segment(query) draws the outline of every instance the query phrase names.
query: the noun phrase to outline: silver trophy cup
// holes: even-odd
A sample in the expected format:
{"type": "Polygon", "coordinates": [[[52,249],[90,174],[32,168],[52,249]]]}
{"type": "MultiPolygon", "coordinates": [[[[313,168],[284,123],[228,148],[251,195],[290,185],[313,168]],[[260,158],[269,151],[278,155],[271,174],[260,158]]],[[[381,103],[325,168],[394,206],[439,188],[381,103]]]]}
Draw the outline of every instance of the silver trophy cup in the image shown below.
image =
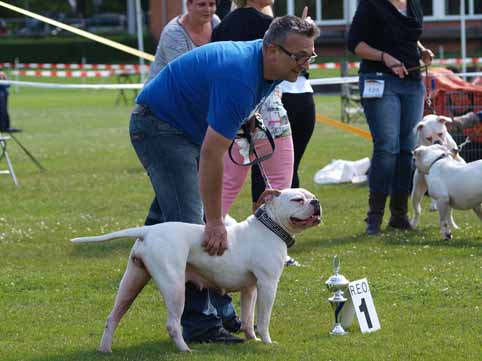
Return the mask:
{"type": "Polygon", "coordinates": [[[338,257],[334,255],[333,262],[333,269],[334,273],[325,283],[328,289],[333,292],[333,296],[328,299],[334,311],[335,317],[335,322],[333,327],[330,333],[332,335],[346,335],[347,333],[342,326],[340,320],[341,312],[347,300],[344,296],[343,290],[348,286],[349,282],[343,275],[339,274],[340,266],[340,262],[338,257]]]}

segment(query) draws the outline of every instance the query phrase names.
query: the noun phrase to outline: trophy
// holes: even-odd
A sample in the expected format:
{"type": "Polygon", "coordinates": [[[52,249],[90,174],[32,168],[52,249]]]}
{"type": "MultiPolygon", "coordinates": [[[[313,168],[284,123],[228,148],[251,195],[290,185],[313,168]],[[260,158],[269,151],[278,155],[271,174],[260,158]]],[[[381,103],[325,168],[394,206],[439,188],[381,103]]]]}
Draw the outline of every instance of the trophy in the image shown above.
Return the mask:
{"type": "Polygon", "coordinates": [[[334,273],[325,283],[328,289],[334,293],[333,296],[328,299],[334,311],[335,317],[335,323],[330,333],[332,335],[346,335],[347,333],[342,326],[340,320],[341,312],[347,300],[344,296],[343,290],[348,286],[349,282],[343,275],[339,274],[340,267],[340,263],[339,258],[335,255],[333,259],[333,269],[334,273]]]}

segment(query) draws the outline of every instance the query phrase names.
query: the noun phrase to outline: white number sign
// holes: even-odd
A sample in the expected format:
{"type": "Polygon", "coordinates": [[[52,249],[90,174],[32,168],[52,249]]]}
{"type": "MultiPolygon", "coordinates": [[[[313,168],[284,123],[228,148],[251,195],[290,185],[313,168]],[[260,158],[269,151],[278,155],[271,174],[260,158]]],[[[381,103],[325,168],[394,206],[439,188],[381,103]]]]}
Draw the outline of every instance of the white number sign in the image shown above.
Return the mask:
{"type": "Polygon", "coordinates": [[[353,304],[362,333],[372,332],[381,328],[380,324],[374,305],[371,293],[369,288],[367,279],[366,278],[351,282],[348,284],[348,291],[352,299],[353,304]]]}

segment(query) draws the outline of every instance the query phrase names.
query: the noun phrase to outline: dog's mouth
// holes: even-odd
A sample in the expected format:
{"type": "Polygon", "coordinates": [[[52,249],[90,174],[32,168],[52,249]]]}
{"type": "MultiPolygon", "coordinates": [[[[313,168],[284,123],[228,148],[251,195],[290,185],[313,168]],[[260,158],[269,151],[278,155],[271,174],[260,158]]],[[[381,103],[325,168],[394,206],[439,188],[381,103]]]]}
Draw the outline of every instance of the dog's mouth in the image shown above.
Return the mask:
{"type": "Polygon", "coordinates": [[[296,217],[290,217],[290,221],[294,226],[299,227],[306,227],[313,226],[317,225],[321,223],[321,216],[320,211],[315,211],[311,216],[305,219],[301,219],[296,217]]]}

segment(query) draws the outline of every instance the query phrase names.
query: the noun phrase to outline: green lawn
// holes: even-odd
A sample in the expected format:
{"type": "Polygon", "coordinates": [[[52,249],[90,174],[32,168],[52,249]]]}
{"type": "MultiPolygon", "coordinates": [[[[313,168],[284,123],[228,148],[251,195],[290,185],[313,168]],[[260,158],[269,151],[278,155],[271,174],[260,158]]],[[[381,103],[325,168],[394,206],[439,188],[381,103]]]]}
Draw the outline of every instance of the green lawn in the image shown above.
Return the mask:
{"type": "MultiPolygon", "coordinates": [[[[238,346],[194,345],[194,354],[186,355],[177,352],[165,329],[165,309],[156,289],[151,284],[146,288],[120,325],[114,340],[114,354],[106,356],[95,351],[102,333],[104,321],[110,310],[132,243],[126,240],[87,245],[73,245],[68,241],[71,237],[109,231],[142,224],[152,196],[149,182],[130,145],[127,131],[130,106],[114,106],[116,93],[111,91],[21,89],[17,94],[12,89],[10,109],[13,126],[25,129],[18,137],[48,170],[41,173],[13,141],[7,144],[21,186],[15,189],[8,175],[0,175],[0,241],[2,261],[0,265],[0,360],[58,361],[69,360],[300,360],[481,360],[482,234],[479,220],[471,212],[455,212],[455,218],[461,229],[454,232],[454,241],[440,241],[436,214],[427,212],[429,200],[425,201],[420,229],[413,232],[385,231],[381,237],[368,237],[363,234],[368,190],[364,185],[342,185],[316,186],[312,181],[314,173],[333,159],[355,160],[370,155],[371,145],[367,140],[318,123],[301,168],[302,184],[319,197],[323,208],[323,224],[297,237],[297,243],[290,252],[303,266],[287,268],[281,280],[271,322],[271,336],[278,344],[268,345],[252,342],[238,346]],[[343,275],[352,280],[368,277],[382,329],[374,334],[362,334],[355,326],[347,337],[329,337],[333,317],[324,283],[331,274],[332,256],[340,255],[343,275]]],[[[318,112],[339,119],[339,97],[317,98],[318,112]]],[[[237,219],[249,215],[250,204],[248,187],[244,188],[231,213],[237,219]]],[[[6,167],[3,159],[0,168],[6,167]]]]}

